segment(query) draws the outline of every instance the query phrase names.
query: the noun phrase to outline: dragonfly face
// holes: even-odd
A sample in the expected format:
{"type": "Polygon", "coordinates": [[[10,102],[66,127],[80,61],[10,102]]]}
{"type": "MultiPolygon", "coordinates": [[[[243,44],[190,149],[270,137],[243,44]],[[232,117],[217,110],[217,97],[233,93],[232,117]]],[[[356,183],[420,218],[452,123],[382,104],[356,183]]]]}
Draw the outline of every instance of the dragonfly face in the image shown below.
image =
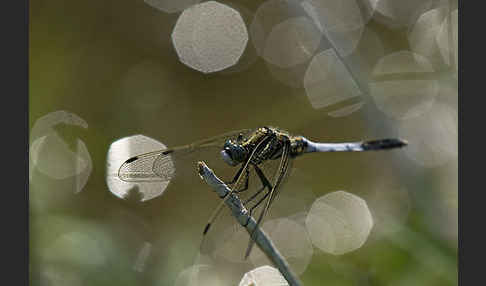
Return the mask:
{"type": "Polygon", "coordinates": [[[231,166],[236,166],[241,163],[244,162],[248,155],[248,151],[241,144],[230,139],[226,141],[221,152],[221,155],[224,162],[231,166]]]}

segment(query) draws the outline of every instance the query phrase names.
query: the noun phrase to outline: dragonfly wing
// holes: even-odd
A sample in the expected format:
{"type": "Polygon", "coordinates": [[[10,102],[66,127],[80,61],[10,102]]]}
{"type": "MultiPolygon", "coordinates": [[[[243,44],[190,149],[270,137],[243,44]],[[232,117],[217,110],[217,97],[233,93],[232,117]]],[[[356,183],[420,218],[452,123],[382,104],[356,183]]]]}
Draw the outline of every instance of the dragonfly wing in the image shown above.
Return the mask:
{"type": "Polygon", "coordinates": [[[122,180],[128,182],[162,182],[169,181],[175,173],[172,162],[170,161],[170,157],[163,153],[171,150],[160,150],[136,156],[129,159],[120,166],[118,173],[118,177],[122,180]],[[154,163],[159,160],[158,173],[154,172],[154,163]]]}
{"type": "Polygon", "coordinates": [[[264,202],[264,207],[259,216],[256,223],[256,226],[251,235],[245,255],[245,260],[249,255],[253,247],[255,242],[253,236],[256,230],[261,224],[276,196],[281,188],[282,184],[287,176],[289,172],[291,164],[290,151],[290,144],[288,141],[283,147],[283,149],[278,170],[274,178],[273,186],[268,196],[264,202]]]}
{"type": "MultiPolygon", "coordinates": [[[[168,149],[160,150],[139,155],[130,158],[123,163],[119,169],[118,176],[121,180],[128,182],[163,182],[170,181],[176,174],[176,168],[180,165],[180,160],[184,160],[186,156],[205,149],[218,148],[222,148],[226,140],[236,138],[240,135],[247,135],[252,129],[244,129],[230,132],[195,142],[191,144],[168,149]]],[[[197,160],[197,156],[191,159],[197,160]]],[[[190,166],[184,166],[190,168],[190,166]]]]}
{"type": "Polygon", "coordinates": [[[269,207],[272,205],[275,199],[280,192],[284,183],[285,183],[289,175],[292,168],[292,165],[293,161],[291,156],[290,155],[290,144],[287,149],[287,154],[282,157],[286,157],[281,169],[279,172],[279,176],[277,177],[277,181],[274,185],[276,186],[270,196],[269,201],[269,207]]]}

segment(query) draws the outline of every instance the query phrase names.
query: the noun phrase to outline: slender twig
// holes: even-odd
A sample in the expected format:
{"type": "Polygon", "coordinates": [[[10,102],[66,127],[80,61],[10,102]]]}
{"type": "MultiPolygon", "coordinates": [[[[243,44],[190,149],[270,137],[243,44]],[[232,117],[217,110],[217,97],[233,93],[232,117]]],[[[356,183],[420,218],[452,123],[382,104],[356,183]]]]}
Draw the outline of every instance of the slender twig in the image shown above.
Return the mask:
{"type": "MultiPolygon", "coordinates": [[[[248,233],[253,235],[255,242],[259,247],[280,271],[289,284],[291,286],[300,286],[302,284],[290,268],[286,260],[280,253],[266,233],[260,228],[255,229],[256,225],[256,221],[250,215],[237,195],[233,192],[225,202],[238,222],[246,229],[248,233]]],[[[224,198],[231,191],[226,184],[218,178],[210,168],[203,162],[198,162],[198,172],[202,179],[217,193],[220,198],[224,198]]]]}

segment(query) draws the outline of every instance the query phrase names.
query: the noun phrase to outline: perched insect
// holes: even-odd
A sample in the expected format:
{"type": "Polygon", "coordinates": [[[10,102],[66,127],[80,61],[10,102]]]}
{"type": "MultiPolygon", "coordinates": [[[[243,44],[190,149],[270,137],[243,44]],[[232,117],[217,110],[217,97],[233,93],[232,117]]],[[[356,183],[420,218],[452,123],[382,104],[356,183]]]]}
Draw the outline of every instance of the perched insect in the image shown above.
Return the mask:
{"type": "MultiPolygon", "coordinates": [[[[261,128],[236,131],[186,145],[148,153],[133,157],[124,162],[118,171],[118,175],[121,180],[131,182],[156,181],[169,181],[177,174],[175,166],[189,154],[195,154],[199,151],[210,148],[219,148],[222,160],[229,165],[234,167],[239,166],[238,170],[227,184],[231,187],[231,191],[247,197],[242,201],[252,216],[259,206],[263,206],[257,217],[257,227],[261,224],[290,170],[292,159],[305,153],[320,152],[333,152],[346,151],[357,152],[398,148],[408,145],[404,140],[396,139],[385,139],[359,142],[341,143],[319,143],[313,142],[301,136],[294,136],[282,130],[272,127],[259,127],[261,128]],[[258,177],[259,183],[250,185],[250,177],[258,177]]],[[[218,216],[224,205],[223,200],[214,211],[203,231],[204,235],[209,231],[212,224],[218,216]]],[[[245,259],[250,254],[253,244],[251,237],[245,255],[245,259]]]]}

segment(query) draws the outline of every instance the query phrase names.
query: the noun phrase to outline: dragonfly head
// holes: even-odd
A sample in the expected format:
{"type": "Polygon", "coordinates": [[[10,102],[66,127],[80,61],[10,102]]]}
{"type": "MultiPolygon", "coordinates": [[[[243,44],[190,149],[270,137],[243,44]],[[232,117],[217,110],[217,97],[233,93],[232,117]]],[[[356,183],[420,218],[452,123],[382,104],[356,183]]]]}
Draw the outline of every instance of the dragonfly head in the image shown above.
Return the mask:
{"type": "Polygon", "coordinates": [[[228,164],[228,165],[235,166],[243,162],[247,156],[247,150],[240,144],[238,144],[232,141],[233,140],[229,140],[225,142],[222,152],[221,150],[221,155],[224,162],[228,164]]]}

